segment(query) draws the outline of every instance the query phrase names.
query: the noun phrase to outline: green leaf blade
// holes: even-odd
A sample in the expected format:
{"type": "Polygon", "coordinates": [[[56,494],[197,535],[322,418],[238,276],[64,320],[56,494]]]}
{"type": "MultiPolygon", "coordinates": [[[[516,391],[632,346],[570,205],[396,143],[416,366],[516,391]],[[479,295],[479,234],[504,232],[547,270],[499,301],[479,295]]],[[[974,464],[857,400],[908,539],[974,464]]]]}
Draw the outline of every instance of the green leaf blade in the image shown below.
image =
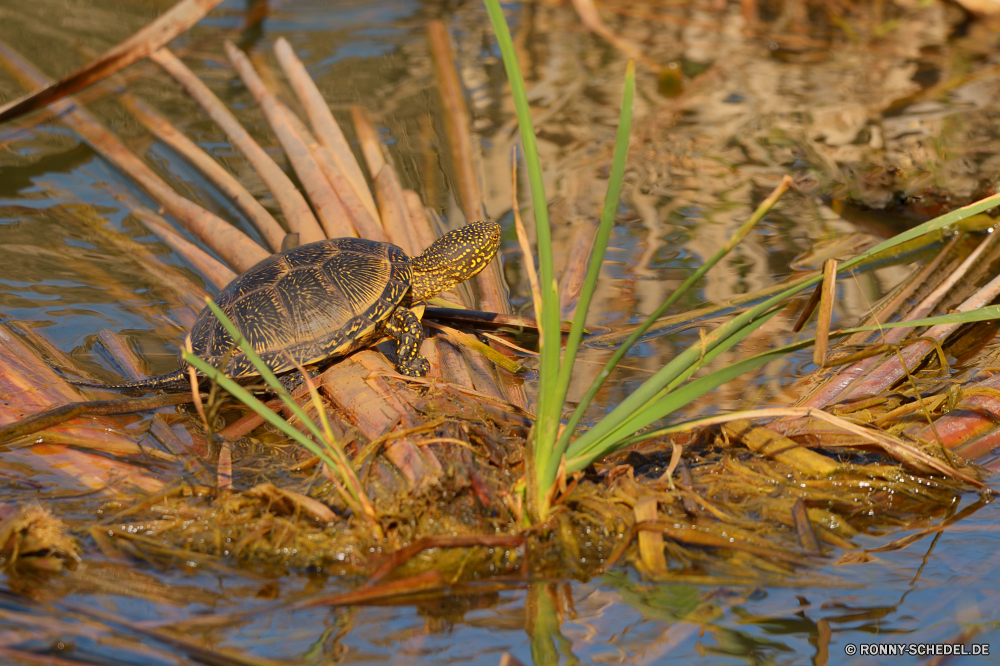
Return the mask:
{"type": "MultiPolygon", "coordinates": [[[[558,377],[554,400],[560,405],[564,404],[571,380],[575,359],[582,337],[591,301],[597,285],[621,196],[632,124],[635,86],[635,64],[631,59],[627,65],[618,127],[607,191],[598,229],[584,282],[578,302],[574,319],[568,336],[558,377]]],[[[543,471],[542,487],[549,488],[555,481],[559,464],[568,443],[568,437],[565,433],[556,443],[549,464],[543,471]]]]}

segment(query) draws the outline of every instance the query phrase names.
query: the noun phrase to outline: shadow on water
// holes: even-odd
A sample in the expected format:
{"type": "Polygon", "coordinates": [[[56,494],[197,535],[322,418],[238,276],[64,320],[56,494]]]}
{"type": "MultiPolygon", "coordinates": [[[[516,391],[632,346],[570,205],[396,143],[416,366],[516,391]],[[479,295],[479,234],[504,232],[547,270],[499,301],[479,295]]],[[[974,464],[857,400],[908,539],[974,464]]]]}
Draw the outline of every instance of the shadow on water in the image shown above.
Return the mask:
{"type": "MultiPolygon", "coordinates": [[[[824,256],[868,246],[890,233],[995,191],[1000,167],[1000,41],[997,18],[971,16],[947,2],[761,2],[751,24],[738,2],[637,3],[613,0],[600,5],[606,25],[641,51],[634,137],[623,201],[589,324],[610,327],[638,322],[727,239],[787,172],[797,185],[721,268],[710,273],[678,311],[760,289],[824,256]]],[[[759,584],[719,579],[691,567],[675,580],[653,581],[621,566],[589,580],[457,584],[452,590],[358,605],[294,608],[294,600],[353,588],[360,580],[320,567],[230,567],[193,556],[182,566],[124,558],[91,547],[73,572],[10,575],[6,586],[20,594],[0,596],[0,655],[6,663],[194,663],[208,659],[189,644],[204,640],[237,663],[502,663],[504,652],[524,663],[867,664],[893,661],[863,654],[869,644],[959,642],[999,645],[998,508],[970,494],[956,495],[945,527],[905,542],[910,523],[895,514],[858,518],[867,526],[841,558],[759,584]]],[[[95,375],[106,379],[121,371],[96,342],[101,329],[119,330],[153,375],[174,370],[184,304],[138,268],[122,248],[133,242],[211,293],[203,278],[131,218],[116,191],[139,192],[64,126],[32,116],[0,131],[0,321],[24,321],[95,375]]],[[[517,134],[501,64],[481,5],[376,0],[371,2],[275,2],[263,23],[237,36],[241,47],[270,58],[273,41],[284,36],[304,62],[339,119],[355,104],[369,109],[404,183],[447,220],[461,219],[427,40],[427,21],[443,18],[451,33],[471,115],[488,216],[510,219],[509,155],[517,134]]],[[[617,117],[624,52],[585,30],[570,3],[529,2],[507,8],[533,108],[549,195],[559,273],[579,242],[595,232],[617,117]]],[[[152,19],[158,4],[2,0],[0,36],[53,77],[84,63],[77,44],[102,52],[152,19]]],[[[228,1],[177,42],[187,61],[271,154],[279,155],[278,142],[225,62],[219,33],[231,34],[243,21],[244,4],[228,1]]],[[[278,204],[226,138],[175,86],[146,62],[124,72],[130,91],[154,104],[224,165],[277,217],[278,204]]],[[[253,234],[234,208],[108,98],[89,107],[185,195],[253,234]]],[[[0,463],[0,500],[17,505],[28,493],[47,499],[74,528],[118,511],[115,500],[94,500],[52,478],[22,479],[14,462],[0,463]]],[[[691,415],[794,400],[797,378],[813,368],[804,354],[776,373],[733,382],[689,410],[691,415]]],[[[636,348],[612,380],[591,417],[599,416],[699,334],[693,329],[652,337],[636,348]]],[[[852,324],[909,271],[894,264],[841,283],[836,321],[852,324]]],[[[513,235],[501,249],[515,310],[527,307],[531,296],[513,235]]],[[[568,399],[578,399],[608,357],[605,348],[586,348],[568,399]]],[[[23,91],[6,73],[0,73],[0,97],[11,100],[23,91]]],[[[154,528],[123,516],[119,529],[139,534],[154,528]]],[[[152,426],[145,415],[122,421],[136,432],[152,426]]],[[[795,312],[775,319],[790,330],[795,312]]]]}

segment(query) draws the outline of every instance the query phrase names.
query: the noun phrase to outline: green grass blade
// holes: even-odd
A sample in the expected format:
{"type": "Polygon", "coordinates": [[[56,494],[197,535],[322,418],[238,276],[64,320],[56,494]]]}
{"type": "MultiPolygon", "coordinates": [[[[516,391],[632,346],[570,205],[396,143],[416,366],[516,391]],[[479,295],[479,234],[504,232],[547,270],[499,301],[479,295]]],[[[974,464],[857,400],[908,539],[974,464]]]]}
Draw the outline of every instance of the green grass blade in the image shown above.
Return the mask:
{"type": "MultiPolygon", "coordinates": [[[[944,240],[954,232],[984,232],[997,225],[997,221],[982,213],[970,214],[940,228],[932,229],[915,238],[893,246],[871,255],[851,267],[845,274],[850,275],[880,267],[911,262],[913,256],[923,252],[936,245],[942,245],[944,240]]],[[[707,303],[688,313],[679,313],[658,320],[649,325],[644,324],[646,334],[691,323],[721,314],[744,309],[747,305],[760,301],[801,281],[809,280],[821,271],[811,271],[786,282],[772,285],[716,303],[707,303]]],[[[634,332],[633,328],[592,336],[587,342],[610,345],[620,344],[634,332]]]]}
{"type": "MultiPolygon", "coordinates": [[[[678,368],[691,360],[698,352],[696,345],[678,356],[651,379],[619,406],[620,411],[614,420],[607,418],[575,442],[574,446],[584,447],[592,445],[594,441],[605,437],[609,431],[616,429],[628,416],[628,410],[635,411],[655,398],[653,387],[671,382],[683,373],[678,368]],[[591,434],[599,428],[605,430],[598,435],[591,434]],[[643,403],[638,403],[639,398],[645,399],[643,403]]],[[[1000,203],[1000,195],[995,195],[923,224],[878,245],[838,267],[838,272],[847,271],[878,255],[903,245],[924,234],[932,233],[959,222],[1000,203]]],[[[712,333],[706,340],[709,348],[713,348],[728,337],[733,329],[737,329],[758,317],[769,308],[820,282],[823,276],[817,275],[811,278],[791,285],[785,290],[742,313],[712,333]]],[[[958,313],[912,322],[900,322],[846,330],[830,335],[842,335],[863,330],[874,331],[880,328],[906,327],[977,321],[994,318],[991,310],[981,308],[978,312],[958,313]]]]}
{"type": "MultiPolygon", "coordinates": [[[[680,377],[667,387],[668,393],[661,392],[636,411],[635,415],[612,432],[607,437],[584,450],[571,446],[567,454],[567,472],[576,471],[585,467],[597,458],[639,440],[628,436],[661,419],[720,385],[782,356],[811,346],[816,341],[811,338],[759,354],[716,371],[673,390],[684,378],[680,377]]],[[[972,323],[996,319],[1000,319],[1000,305],[993,305],[966,312],[936,316],[909,321],[843,329],[831,332],[829,337],[842,337],[860,332],[872,332],[887,328],[913,328],[949,324],[972,323]]],[[[735,339],[717,347],[705,357],[703,365],[739,340],[735,339]]],[[[754,329],[746,329],[738,334],[740,340],[754,329]]],[[[773,316],[782,308],[775,308],[766,318],[773,316]]]]}
{"type": "Polygon", "coordinates": [[[259,373],[261,377],[275,392],[278,396],[303,423],[318,441],[323,441],[323,435],[320,429],[307,415],[298,403],[287,392],[284,387],[267,365],[259,356],[237,328],[213,300],[206,298],[206,303],[216,317],[234,340],[250,362],[259,373]]]}
{"type": "MultiPolygon", "coordinates": [[[[603,439],[612,431],[616,429],[634,413],[653,398],[662,389],[679,376],[701,356],[706,354],[742,328],[760,317],[767,311],[791,297],[821,281],[822,276],[818,275],[813,278],[799,283],[740,314],[708,335],[701,343],[683,351],[630,395],[597,425],[577,439],[569,449],[573,451],[585,450],[599,440],[603,439]]],[[[841,266],[848,266],[848,261],[841,266]]]]}
{"type": "Polygon", "coordinates": [[[236,382],[202,359],[185,351],[183,357],[186,362],[194,367],[202,374],[219,385],[283,433],[298,442],[332,468],[335,464],[328,454],[317,444],[254,396],[247,390],[236,382]]]}
{"type": "MultiPolygon", "coordinates": [[[[935,244],[941,244],[947,233],[954,231],[964,231],[979,232],[987,230],[996,224],[993,219],[982,213],[975,213],[975,209],[960,212],[961,216],[947,223],[926,230],[916,238],[893,244],[873,254],[867,253],[844,274],[849,275],[879,267],[899,263],[907,263],[912,255],[925,251],[935,244]]],[[[649,325],[644,324],[645,332],[656,332],[737,310],[743,310],[750,304],[758,302],[793,286],[813,279],[821,271],[813,271],[783,283],[773,285],[731,298],[721,303],[708,303],[689,313],[677,314],[653,322],[649,325]]],[[[634,333],[633,329],[629,331],[614,332],[595,336],[590,341],[610,345],[618,344],[634,333]]],[[[997,205],[997,201],[992,201],[993,206],[997,205]]]]}
{"type": "Polygon", "coordinates": [[[617,428],[634,413],[652,399],[662,389],[675,379],[680,376],[701,358],[738,331],[762,316],[775,306],[821,279],[819,275],[814,281],[807,281],[778,294],[737,316],[711,333],[697,344],[690,347],[679,354],[621,402],[615,409],[591,429],[575,440],[568,450],[575,451],[585,450],[617,428]]]}
{"type": "MultiPolygon", "coordinates": [[[[635,81],[635,64],[631,59],[627,66],[617,134],[608,186],[599,226],[584,282],[563,355],[553,401],[559,405],[564,404],[572,376],[575,359],[582,337],[587,314],[595,291],[620,200],[631,130],[635,81]]],[[[566,436],[559,439],[545,469],[539,471],[543,474],[540,486],[547,489],[555,482],[559,464],[569,440],[566,436]]]]}
{"type": "MultiPolygon", "coordinates": [[[[681,374],[701,355],[705,354],[744,326],[758,318],[774,306],[820,282],[823,275],[818,275],[795,284],[740,314],[708,335],[702,343],[686,350],[677,356],[629,396],[598,424],[574,442],[574,450],[584,450],[616,429],[636,411],[648,402],[663,388],[681,374]]],[[[989,208],[1000,204],[1000,193],[923,224],[880,244],[839,266],[838,273],[847,271],[872,256],[903,244],[921,235],[941,229],[989,208]]]]}
{"type": "MultiPolygon", "coordinates": [[[[337,470],[338,466],[323,448],[269,408],[236,382],[202,359],[185,351],[183,357],[185,361],[211,380],[215,382],[269,423],[318,457],[332,470],[337,470]]],[[[362,502],[351,493],[343,493],[343,486],[338,486],[338,490],[345,501],[357,515],[364,515],[362,502]]]]}
{"type": "MultiPolygon", "coordinates": [[[[606,434],[594,441],[588,442],[581,437],[572,443],[567,449],[567,457],[575,458],[592,452],[596,454],[614,449],[618,441],[631,435],[652,422],[644,420],[644,413],[655,403],[676,390],[683,393],[686,387],[678,388],[696,372],[724,352],[730,349],[762,326],[784,308],[782,304],[775,307],[760,317],[734,332],[711,349],[706,351],[692,362],[661,389],[647,399],[645,403],[634,408],[631,413],[606,434]]],[[[700,396],[692,396],[691,400],[700,396]]]]}
{"type": "Polygon", "coordinates": [[[589,406],[613,370],[625,355],[649,328],[682,296],[693,286],[716,264],[743,240],[746,236],[773,207],[788,188],[792,180],[786,178],[758,207],[750,218],[740,227],[720,250],[683,282],[680,287],[657,308],[616,350],[592,383],[571,416],[557,446],[557,450],[565,450],[572,435],[589,406]]]}
{"type": "MultiPolygon", "coordinates": [[[[629,435],[667,416],[709,392],[745,373],[749,372],[780,358],[791,351],[783,348],[763,353],[727,366],[694,381],[654,402],[638,413],[628,423],[639,425],[633,429],[629,425],[629,435]]],[[[599,458],[623,447],[630,443],[630,438],[620,437],[614,445],[579,452],[572,455],[567,454],[566,473],[582,470],[599,458]]]]}
{"type": "Polygon", "coordinates": [[[945,324],[959,324],[980,322],[1000,318],[1000,305],[990,305],[973,310],[907,321],[892,322],[853,328],[835,332],[831,332],[831,336],[837,334],[848,334],[860,332],[878,331],[882,329],[895,328],[934,326],[945,324]]]}
{"type": "Polygon", "coordinates": [[[536,441],[546,443],[536,447],[536,462],[543,470],[551,453],[561,415],[562,405],[556,404],[552,397],[559,370],[560,338],[560,320],[558,288],[555,282],[547,202],[529,104],[509,29],[498,0],[483,0],[496,36],[510,85],[519,126],[532,199],[539,259],[539,280],[543,298],[543,311],[538,314],[541,327],[538,406],[537,410],[536,441]]]}
{"type": "Polygon", "coordinates": [[[877,254],[896,248],[922,235],[930,233],[957,223],[972,216],[1000,205],[1000,194],[996,194],[931,220],[880,243],[854,258],[841,264],[838,268],[838,272],[849,269],[877,254]]]}
{"type": "MultiPolygon", "coordinates": [[[[206,297],[206,303],[213,313],[237,344],[260,375],[282,401],[312,434],[316,442],[329,442],[332,452],[339,462],[336,462],[326,454],[320,458],[328,464],[331,471],[340,475],[341,480],[351,496],[354,503],[361,507],[367,504],[367,497],[364,501],[357,493],[363,492],[360,482],[357,478],[345,478],[349,474],[353,474],[348,458],[336,441],[325,439],[322,431],[292,396],[286,391],[281,383],[231,321],[212,299],[206,297]]],[[[310,451],[317,455],[313,448],[308,447],[310,451]]],[[[359,510],[359,514],[371,512],[359,510]]],[[[256,403],[261,404],[256,398],[252,398],[256,403]]],[[[251,405],[239,397],[244,404],[251,405]]],[[[289,425],[292,430],[300,431],[289,425]]],[[[241,387],[243,393],[249,394],[241,387]]],[[[295,438],[301,443],[301,439],[295,438]]]]}

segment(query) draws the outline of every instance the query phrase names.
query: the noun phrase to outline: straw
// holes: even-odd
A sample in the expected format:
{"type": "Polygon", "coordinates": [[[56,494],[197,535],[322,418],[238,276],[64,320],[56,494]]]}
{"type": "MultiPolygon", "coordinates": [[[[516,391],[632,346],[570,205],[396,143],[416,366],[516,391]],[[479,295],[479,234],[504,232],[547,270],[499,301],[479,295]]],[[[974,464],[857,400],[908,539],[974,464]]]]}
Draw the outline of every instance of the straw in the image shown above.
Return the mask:
{"type": "MultiPolygon", "coordinates": [[[[187,230],[211,247],[237,270],[244,271],[268,256],[268,252],[225,221],[178,194],[113,134],[105,128],[88,113],[74,105],[71,100],[60,100],[53,104],[63,121],[78,133],[92,148],[140,186],[162,205],[187,230]]],[[[19,54],[4,43],[0,43],[0,62],[25,85],[44,85],[48,80],[19,54]]]]}
{"type": "Polygon", "coordinates": [[[119,102],[134,115],[147,130],[182,156],[196,168],[224,195],[238,208],[263,236],[272,250],[276,251],[280,246],[285,232],[273,217],[239,181],[202,149],[145,102],[126,93],[119,96],[119,102]]]}
{"type": "Polygon", "coordinates": [[[328,238],[356,236],[345,209],[317,164],[304,140],[291,125],[287,108],[279,104],[260,78],[247,56],[229,41],[225,41],[225,50],[231,62],[257,103],[275,133],[316,211],[328,238]]]}
{"type": "Polygon", "coordinates": [[[230,140],[244,155],[273,194],[283,213],[291,232],[299,233],[304,243],[322,240],[325,236],[305,199],[281,169],[253,139],[232,114],[198,77],[167,49],[161,49],[149,57],[162,67],[206,112],[209,116],[225,133],[230,140]]]}
{"type": "MultiPolygon", "coordinates": [[[[300,102],[305,109],[314,132],[320,144],[327,149],[340,170],[349,181],[354,195],[365,208],[373,221],[378,222],[379,218],[376,205],[361,169],[340,128],[314,82],[286,40],[282,37],[276,41],[274,49],[277,58],[300,102]]],[[[346,194],[338,189],[338,193],[344,198],[346,194]]]]}

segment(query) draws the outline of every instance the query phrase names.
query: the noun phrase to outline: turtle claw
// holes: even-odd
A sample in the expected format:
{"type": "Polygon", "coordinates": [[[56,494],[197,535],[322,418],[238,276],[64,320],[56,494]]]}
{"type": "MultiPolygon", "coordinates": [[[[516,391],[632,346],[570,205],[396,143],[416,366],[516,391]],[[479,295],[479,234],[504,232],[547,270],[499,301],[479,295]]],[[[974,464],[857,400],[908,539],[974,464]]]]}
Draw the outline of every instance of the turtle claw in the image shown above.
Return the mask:
{"type": "Polygon", "coordinates": [[[397,365],[397,371],[404,376],[413,377],[422,377],[426,375],[430,368],[430,364],[428,360],[421,356],[417,356],[410,359],[405,365],[401,360],[397,365]]]}
{"type": "Polygon", "coordinates": [[[396,368],[400,374],[411,377],[421,377],[427,374],[430,367],[429,361],[419,353],[420,346],[424,339],[423,330],[419,320],[413,312],[406,308],[397,308],[393,314],[385,323],[385,329],[388,334],[397,340],[396,355],[396,368]]]}

